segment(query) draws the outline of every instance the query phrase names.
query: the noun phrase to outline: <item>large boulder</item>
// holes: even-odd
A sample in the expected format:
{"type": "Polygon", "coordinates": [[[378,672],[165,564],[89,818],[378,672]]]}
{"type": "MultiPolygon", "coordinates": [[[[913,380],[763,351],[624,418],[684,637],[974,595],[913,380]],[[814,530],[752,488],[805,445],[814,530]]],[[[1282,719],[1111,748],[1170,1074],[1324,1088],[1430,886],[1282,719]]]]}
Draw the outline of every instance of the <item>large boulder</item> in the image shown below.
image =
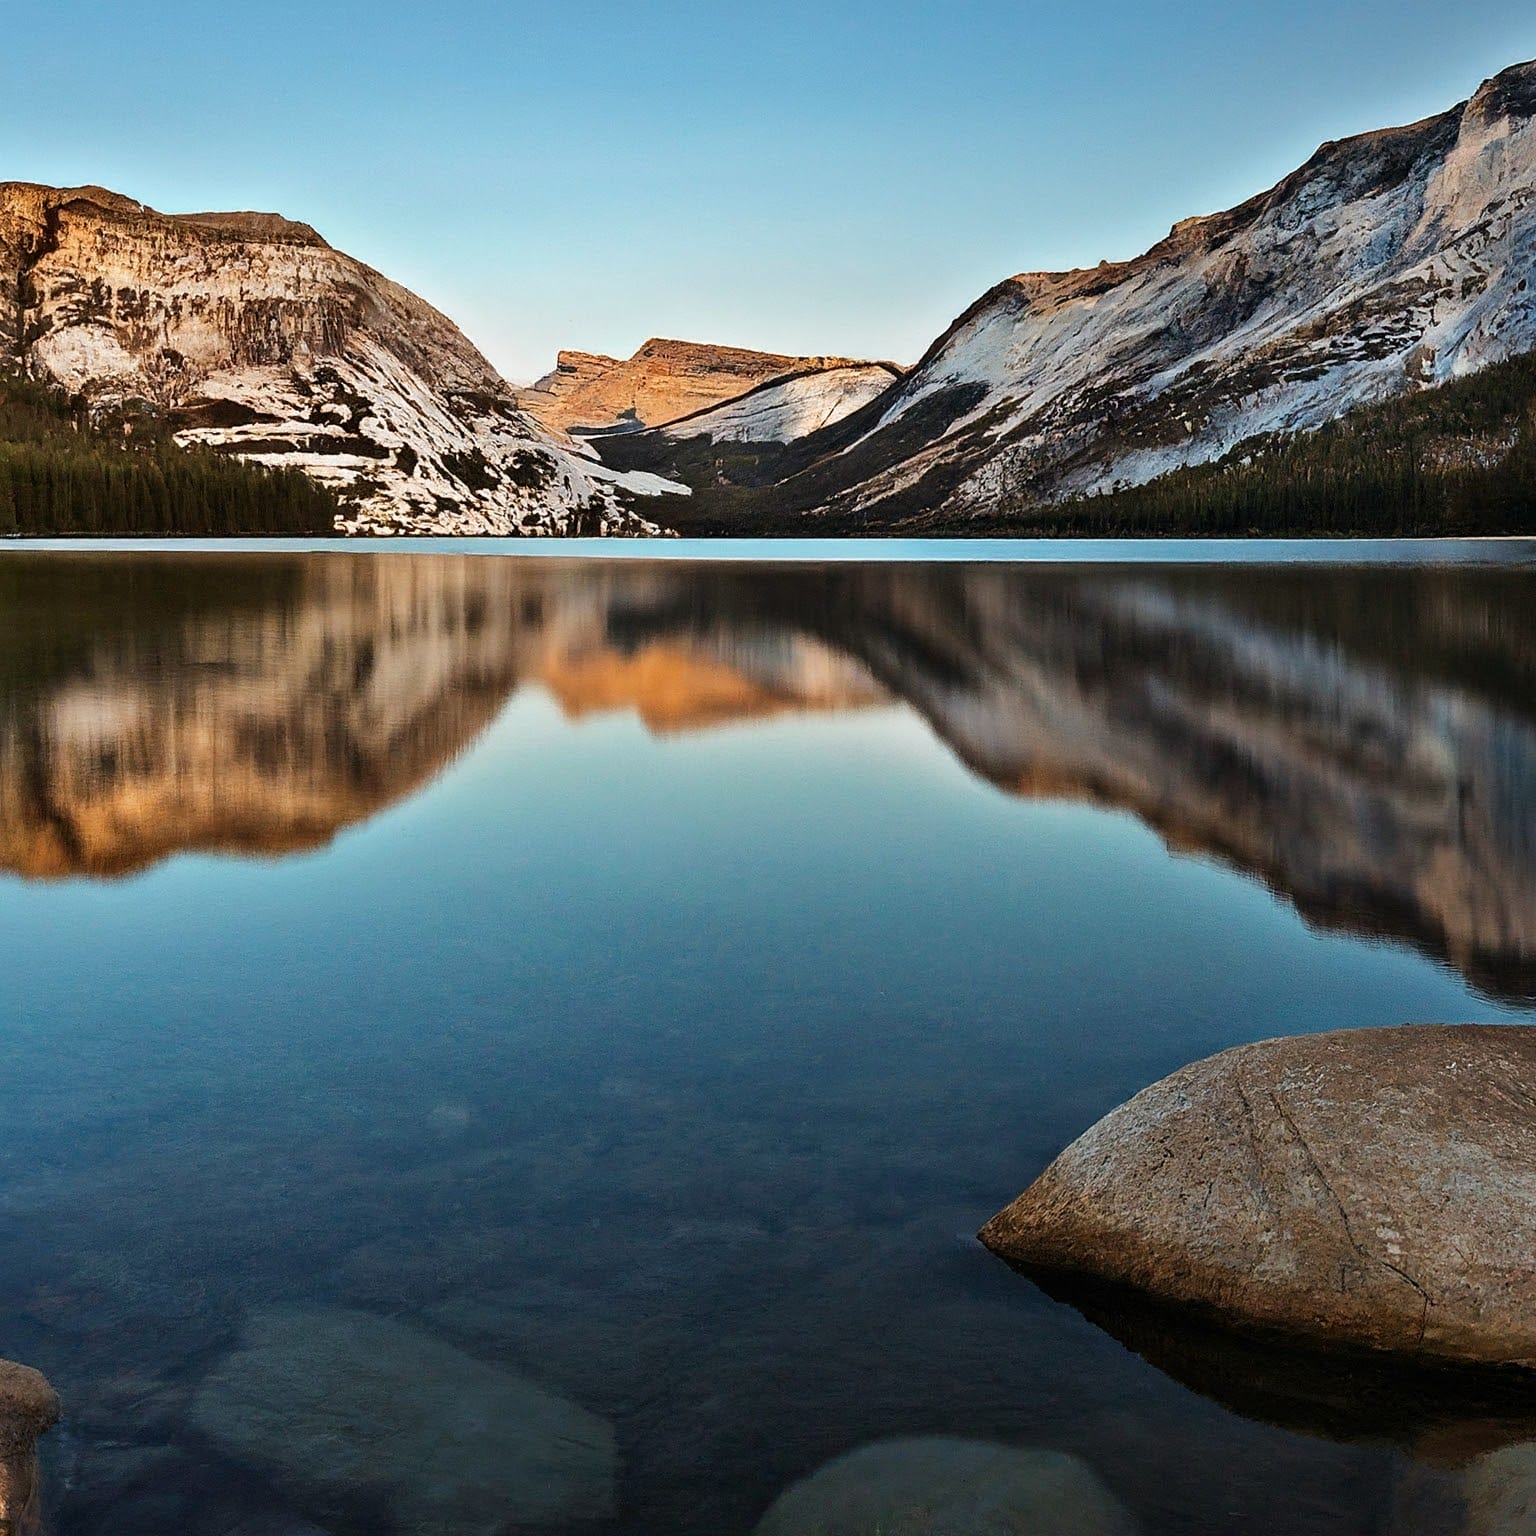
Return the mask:
{"type": "Polygon", "coordinates": [[[36,1443],[39,1437],[58,1422],[61,1405],[55,1391],[43,1375],[32,1368],[10,1361],[0,1361],[0,1533],[11,1536],[29,1536],[40,1529],[36,1443]]]}
{"type": "Polygon", "coordinates": [[[834,1460],[781,1495],[756,1528],[755,1536],[1130,1536],[1135,1528],[1128,1514],[1081,1459],[1058,1451],[1020,1448],[953,1438],[936,1437],[889,1441],[867,1446],[834,1460]]]}
{"type": "Polygon", "coordinates": [[[499,1536],[511,1526],[567,1527],[612,1516],[616,1462],[612,1428],[589,1412],[529,1382],[472,1358],[426,1334],[378,1316],[339,1308],[277,1309],[255,1313],[247,1321],[242,1346],[216,1366],[196,1395],[192,1416],[195,1427],[236,1456],[277,1475],[321,1519],[365,1506],[383,1510],[398,1527],[420,1536],[499,1536]]]}
{"type": "Polygon", "coordinates": [[[34,1369],[14,1362],[0,1360],[0,1453],[32,1448],[39,1436],[55,1425],[60,1417],[60,1403],[56,1392],[43,1375],[34,1369]]]}
{"type": "Polygon", "coordinates": [[[1333,1346],[1355,1346],[1447,1361],[1536,1367],[1536,1028],[1511,1026],[1418,1026],[1338,1032],[1245,1045],[1185,1068],[1140,1093],[1090,1129],[979,1234],[991,1249],[1022,1268],[1097,1276],[1238,1325],[1333,1346]]]}
{"type": "Polygon", "coordinates": [[[1467,1470],[1463,1481],[1467,1516],[1464,1536],[1528,1536],[1536,1527],[1536,1444],[1528,1443],[1501,1448],[1482,1457],[1467,1470]]]}

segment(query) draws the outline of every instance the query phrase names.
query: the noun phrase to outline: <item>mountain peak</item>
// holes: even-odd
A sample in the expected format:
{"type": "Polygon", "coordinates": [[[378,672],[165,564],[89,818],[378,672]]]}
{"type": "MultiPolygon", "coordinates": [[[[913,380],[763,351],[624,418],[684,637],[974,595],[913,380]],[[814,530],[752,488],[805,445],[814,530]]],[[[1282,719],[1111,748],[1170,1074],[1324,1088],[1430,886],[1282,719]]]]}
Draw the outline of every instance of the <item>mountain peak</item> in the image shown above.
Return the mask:
{"type": "Polygon", "coordinates": [[[0,309],[0,371],[21,372],[85,397],[96,410],[148,410],[171,425],[183,444],[204,446],[266,466],[297,468],[338,493],[347,530],[463,533],[652,532],[655,526],[630,509],[629,497],[655,494],[665,483],[620,477],[522,415],[508,384],[448,318],[407,290],[331,246],[309,226],[267,212],[165,214],[102,187],[55,188],[15,182],[0,184],[0,288],[20,300],[0,309]]]}
{"type": "Polygon", "coordinates": [[[1484,82],[1468,103],[1468,112],[1487,120],[1502,118],[1529,118],[1536,115],[1536,60],[1512,66],[1484,82]]]}

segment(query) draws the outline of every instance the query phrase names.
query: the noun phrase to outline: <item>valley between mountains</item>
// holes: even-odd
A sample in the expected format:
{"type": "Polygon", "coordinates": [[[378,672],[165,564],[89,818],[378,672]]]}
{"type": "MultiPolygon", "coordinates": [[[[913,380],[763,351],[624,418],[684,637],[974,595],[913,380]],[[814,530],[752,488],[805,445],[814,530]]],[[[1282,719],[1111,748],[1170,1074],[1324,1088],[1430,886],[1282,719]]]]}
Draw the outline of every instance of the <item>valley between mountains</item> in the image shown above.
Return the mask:
{"type": "Polygon", "coordinates": [[[532,387],[509,384],[445,315],[296,222],[261,213],[162,214],[105,189],[0,183],[0,532],[302,532],[466,534],[1516,532],[1531,526],[1536,473],[1536,63],[1490,79],[1466,102],[1422,122],[1326,145],[1279,185],[1226,212],[1184,221],[1143,257],[1090,269],[1009,277],[981,297],[910,368],[884,360],[790,356],[655,338],[626,360],[569,351],[532,387]],[[250,470],[215,524],[193,490],[232,462],[250,470]],[[318,489],[319,501],[293,489],[294,472],[318,489]]]}

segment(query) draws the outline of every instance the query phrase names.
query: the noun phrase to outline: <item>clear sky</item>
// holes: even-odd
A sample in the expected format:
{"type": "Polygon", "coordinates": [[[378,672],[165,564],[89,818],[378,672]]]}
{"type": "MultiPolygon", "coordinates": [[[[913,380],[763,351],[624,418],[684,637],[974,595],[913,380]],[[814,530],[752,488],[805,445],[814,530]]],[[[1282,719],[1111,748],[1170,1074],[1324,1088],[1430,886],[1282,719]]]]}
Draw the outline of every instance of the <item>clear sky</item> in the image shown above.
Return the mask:
{"type": "Polygon", "coordinates": [[[1004,275],[1134,255],[1179,219],[1230,205],[1274,182],[1325,140],[1430,114],[1468,95],[1487,74],[1536,54],[1536,17],[1529,0],[1067,0],[857,0],[685,3],[680,0],[437,0],[270,0],[244,5],[167,0],[0,0],[0,179],[101,183],[164,209],[262,208],[299,218],[448,311],[511,378],[544,372],[559,346],[626,354],[653,333],[766,348],[914,359],[959,310],[1004,275]]]}

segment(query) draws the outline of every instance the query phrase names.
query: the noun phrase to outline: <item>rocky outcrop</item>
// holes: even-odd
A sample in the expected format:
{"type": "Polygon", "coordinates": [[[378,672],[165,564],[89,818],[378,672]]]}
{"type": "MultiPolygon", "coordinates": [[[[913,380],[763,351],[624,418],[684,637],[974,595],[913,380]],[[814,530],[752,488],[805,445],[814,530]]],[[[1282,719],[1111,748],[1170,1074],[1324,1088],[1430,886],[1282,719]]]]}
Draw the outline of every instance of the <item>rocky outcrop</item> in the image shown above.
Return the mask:
{"type": "Polygon", "coordinates": [[[779,355],[738,348],[652,338],[627,361],[581,352],[561,351],[555,370],[519,394],[519,406],[547,426],[558,430],[656,426],[711,408],[768,382],[789,375],[863,367],[849,359],[779,355]]]}
{"type": "Polygon", "coordinates": [[[1100,1277],[1238,1326],[1312,1342],[1465,1364],[1536,1366],[1536,1275],[1531,1266],[1531,1233],[1536,1230],[1536,1027],[1423,1026],[1338,1032],[1238,1047],[1175,1073],[1141,1093],[1086,1132],[980,1234],[987,1246],[1019,1266],[1100,1277]]]}
{"type": "Polygon", "coordinates": [[[1133,1536],[1134,1522],[1083,1461],[1067,1453],[939,1437],[885,1442],[868,1446],[835,1460],[781,1495],[756,1528],[756,1536],[1133,1536]]]}
{"type": "Polygon", "coordinates": [[[865,408],[813,438],[766,489],[750,505],[761,514],[822,513],[846,527],[941,519],[946,524],[1141,483],[1183,466],[1208,462],[1256,436],[1316,428],[1357,407],[1462,376],[1536,346],[1536,65],[1526,63],[1486,83],[1469,102],[1420,123],[1329,144],[1278,185],[1232,210],[1179,223],[1164,241],[1134,260],[1067,272],[1022,274],[999,283],[958,318],[907,376],[865,408]]]}
{"type": "Polygon", "coordinates": [[[548,432],[519,411],[511,388],[447,318],[407,290],[328,245],[313,229],[270,214],[165,215],[106,190],[3,183],[0,197],[0,369],[20,369],[106,407],[139,401],[179,426],[181,441],[206,445],[259,464],[299,468],[339,493],[348,531],[461,533],[647,533],[656,529],[636,508],[661,487],[652,477],[619,477],[560,434],[548,432]]]}
{"type": "Polygon", "coordinates": [[[193,1402],[192,1421],[200,1433],[243,1461],[278,1476],[322,1521],[371,1504],[399,1528],[424,1536],[499,1536],[510,1528],[566,1529],[611,1518],[615,1495],[616,1457],[612,1430],[603,1420],[522,1378],[486,1365],[419,1331],[371,1314],[335,1308],[260,1311],[247,1319],[240,1347],[213,1367],[193,1402]]]}
{"type": "Polygon", "coordinates": [[[0,1530],[11,1536],[34,1536],[42,1528],[38,1505],[37,1440],[58,1422],[61,1407],[56,1393],[40,1372],[14,1362],[0,1361],[0,1530]]]}

